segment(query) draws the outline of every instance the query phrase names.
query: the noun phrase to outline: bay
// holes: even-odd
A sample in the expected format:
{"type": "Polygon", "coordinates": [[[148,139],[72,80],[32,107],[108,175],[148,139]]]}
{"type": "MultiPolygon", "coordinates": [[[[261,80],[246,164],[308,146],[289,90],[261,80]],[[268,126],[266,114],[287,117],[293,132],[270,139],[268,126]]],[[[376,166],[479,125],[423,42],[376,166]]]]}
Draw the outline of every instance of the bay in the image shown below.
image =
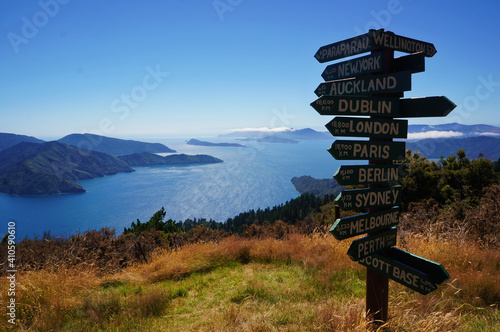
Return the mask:
{"type": "Polygon", "coordinates": [[[88,192],[80,194],[48,195],[44,196],[20,196],[0,195],[0,234],[6,233],[8,221],[15,221],[17,238],[40,236],[46,231],[53,235],[68,236],[75,233],[105,227],[115,228],[118,234],[139,218],[144,223],[163,206],[167,212],[166,217],[179,221],[189,218],[205,218],[223,222],[239,213],[254,209],[270,207],[278,205],[298,196],[290,181],[293,176],[309,175],[318,178],[331,178],[341,163],[332,158],[327,150],[332,142],[327,140],[313,141],[303,141],[298,144],[243,142],[248,147],[211,147],[187,145],[183,140],[150,140],[163,143],[180,153],[193,154],[208,154],[224,160],[224,163],[203,165],[136,167],[134,173],[121,173],[96,179],[79,181],[88,192]]]}

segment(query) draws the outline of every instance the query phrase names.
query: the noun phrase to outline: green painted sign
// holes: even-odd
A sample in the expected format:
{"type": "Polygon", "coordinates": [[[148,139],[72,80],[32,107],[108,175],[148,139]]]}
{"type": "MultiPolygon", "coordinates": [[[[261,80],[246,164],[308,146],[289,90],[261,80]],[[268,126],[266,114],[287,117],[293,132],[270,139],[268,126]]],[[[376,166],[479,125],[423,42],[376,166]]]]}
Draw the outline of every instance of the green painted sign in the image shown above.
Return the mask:
{"type": "Polygon", "coordinates": [[[389,248],[397,244],[397,230],[395,227],[388,230],[374,234],[369,235],[365,237],[353,241],[347,252],[347,253],[352,260],[357,261],[368,256],[381,251],[389,248]]]}
{"type": "Polygon", "coordinates": [[[350,96],[329,96],[323,95],[312,103],[311,106],[321,115],[342,115],[365,116],[373,116],[375,115],[391,117],[397,117],[399,114],[399,107],[400,99],[393,97],[372,97],[350,96]]]}
{"type": "Polygon", "coordinates": [[[400,205],[402,198],[402,187],[398,184],[397,186],[369,189],[361,189],[347,190],[343,191],[336,197],[335,202],[344,210],[360,210],[375,207],[400,205]]]}
{"type": "Polygon", "coordinates": [[[433,44],[405,37],[381,30],[371,30],[367,33],[338,42],[320,47],[314,56],[320,63],[322,63],[350,56],[363,53],[377,49],[385,48],[412,54],[421,52],[427,57],[431,57],[437,52],[433,44]]]}
{"type": "Polygon", "coordinates": [[[388,165],[358,165],[352,166],[344,165],[339,168],[335,174],[334,177],[339,184],[343,186],[352,185],[364,185],[380,183],[387,183],[392,184],[401,183],[403,179],[403,173],[402,164],[392,164],[388,165]]]}
{"type": "Polygon", "coordinates": [[[359,137],[372,137],[395,138],[406,138],[408,129],[408,120],[377,119],[356,118],[350,117],[336,117],[325,126],[330,132],[334,136],[359,137]]]}
{"type": "Polygon", "coordinates": [[[407,91],[411,90],[411,73],[407,71],[400,72],[355,78],[346,79],[324,82],[320,84],[314,92],[318,97],[324,95],[333,95],[337,96],[348,95],[367,95],[385,93],[389,93],[407,91]]]}
{"type": "Polygon", "coordinates": [[[338,160],[403,160],[405,156],[405,142],[391,142],[373,141],[341,140],[336,140],[328,150],[333,157],[338,160]]]}
{"type": "Polygon", "coordinates": [[[330,233],[338,240],[341,240],[371,232],[375,232],[395,226],[399,223],[400,209],[399,207],[393,207],[386,210],[381,210],[374,212],[361,214],[344,218],[337,219],[330,229],[330,233]]]}
{"type": "Polygon", "coordinates": [[[372,46],[375,48],[384,48],[407,53],[413,54],[422,52],[426,57],[430,57],[434,56],[437,52],[433,44],[409,38],[397,35],[391,32],[383,31],[383,29],[378,30],[370,30],[369,34],[372,39],[372,46]]]}
{"type": "Polygon", "coordinates": [[[443,96],[437,96],[435,97],[425,97],[419,98],[401,99],[400,104],[400,113],[398,117],[406,118],[413,117],[444,117],[448,115],[456,106],[456,105],[447,98],[443,96]]]}
{"type": "Polygon", "coordinates": [[[413,290],[425,295],[437,289],[437,285],[430,279],[428,275],[411,267],[407,266],[381,254],[373,254],[359,260],[358,263],[387,277],[413,290]]]}
{"type": "Polygon", "coordinates": [[[338,79],[349,78],[362,75],[381,72],[385,69],[385,62],[386,62],[382,53],[376,53],[346,61],[337,63],[327,66],[321,76],[322,76],[325,81],[338,80],[338,79]]]}
{"type": "Polygon", "coordinates": [[[388,257],[400,263],[411,267],[424,273],[428,275],[429,277],[434,283],[439,284],[451,277],[442,264],[433,261],[410,253],[400,249],[396,248],[392,248],[384,254],[388,257]]]}

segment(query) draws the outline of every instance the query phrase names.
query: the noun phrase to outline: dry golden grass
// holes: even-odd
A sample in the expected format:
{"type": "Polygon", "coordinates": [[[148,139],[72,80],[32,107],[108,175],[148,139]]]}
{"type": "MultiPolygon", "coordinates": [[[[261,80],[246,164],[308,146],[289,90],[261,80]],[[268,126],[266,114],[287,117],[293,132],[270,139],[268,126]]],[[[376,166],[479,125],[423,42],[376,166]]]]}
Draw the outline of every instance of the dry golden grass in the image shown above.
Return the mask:
{"type": "MultiPolygon", "coordinates": [[[[157,252],[147,263],[134,265],[114,275],[99,276],[97,271],[72,271],[61,269],[54,271],[18,272],[17,298],[18,306],[18,329],[23,330],[147,330],[194,331],[366,331],[369,327],[364,314],[364,268],[349,259],[346,253],[351,241],[338,241],[328,234],[315,234],[311,236],[289,234],[285,240],[228,238],[216,243],[191,244],[174,251],[157,252]]],[[[484,328],[500,328],[500,315],[497,307],[500,297],[500,251],[493,249],[482,249],[472,243],[450,239],[446,241],[414,235],[404,235],[402,249],[444,264],[452,278],[426,297],[393,282],[390,283],[389,320],[384,329],[388,331],[480,331],[484,328]]],[[[0,323],[0,329],[5,331],[9,327],[4,318],[0,323]]],[[[0,298],[1,303],[6,304],[6,294],[2,291],[0,298]]],[[[0,314],[5,318],[5,305],[1,306],[0,314]]],[[[5,290],[6,279],[2,278],[0,285],[5,290]]]]}

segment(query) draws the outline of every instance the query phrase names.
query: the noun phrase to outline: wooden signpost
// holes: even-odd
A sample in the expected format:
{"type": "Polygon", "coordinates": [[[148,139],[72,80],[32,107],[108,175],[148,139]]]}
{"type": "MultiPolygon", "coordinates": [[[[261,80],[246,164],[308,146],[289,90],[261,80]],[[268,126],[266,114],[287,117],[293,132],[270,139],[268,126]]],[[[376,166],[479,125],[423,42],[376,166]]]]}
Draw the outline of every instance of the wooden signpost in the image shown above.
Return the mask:
{"type": "Polygon", "coordinates": [[[333,136],[350,137],[369,137],[369,140],[336,140],[328,150],[336,160],[369,160],[369,165],[344,165],[337,170],[334,177],[340,185],[363,185],[369,188],[342,191],[336,199],[337,204],[344,210],[366,210],[368,212],[345,218],[338,218],[329,230],[336,239],[341,240],[364,234],[368,235],[353,241],[347,253],[351,258],[367,268],[366,305],[367,317],[374,322],[383,322],[387,321],[388,301],[388,280],[392,279],[422,294],[427,294],[437,289],[437,285],[451,277],[442,265],[393,247],[397,241],[397,226],[399,222],[402,187],[396,184],[403,182],[402,164],[393,164],[393,160],[403,160],[405,155],[405,142],[392,142],[393,138],[407,138],[408,120],[395,120],[394,118],[429,117],[441,117],[447,115],[457,106],[444,96],[402,99],[403,92],[411,89],[411,74],[425,71],[425,57],[431,57],[437,52],[433,44],[398,35],[382,30],[371,30],[365,34],[321,47],[314,56],[321,63],[368,52],[372,54],[328,65],[322,75],[326,82],[321,83],[314,92],[319,98],[310,105],[321,115],[340,115],[329,122],[326,126],[333,136]],[[394,51],[410,53],[394,59],[394,51]]]}

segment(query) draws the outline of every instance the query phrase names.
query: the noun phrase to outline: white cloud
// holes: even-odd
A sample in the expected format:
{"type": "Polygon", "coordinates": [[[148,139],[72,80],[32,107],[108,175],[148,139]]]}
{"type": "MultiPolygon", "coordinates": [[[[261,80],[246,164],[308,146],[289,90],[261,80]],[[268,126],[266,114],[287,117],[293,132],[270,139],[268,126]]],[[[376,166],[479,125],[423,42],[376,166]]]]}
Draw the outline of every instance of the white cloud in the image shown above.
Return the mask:
{"type": "Polygon", "coordinates": [[[500,133],[490,132],[477,132],[479,133],[475,133],[478,134],[480,136],[500,136],[500,133]]]}
{"type": "Polygon", "coordinates": [[[276,132],[283,132],[292,131],[292,129],[288,127],[271,128],[265,127],[262,127],[258,128],[248,128],[234,129],[227,131],[231,133],[234,132],[267,132],[271,133],[276,132]]]}
{"type": "Polygon", "coordinates": [[[408,139],[417,139],[436,138],[444,138],[459,137],[465,135],[461,132],[451,131],[425,131],[427,132],[408,133],[408,139]]]}

